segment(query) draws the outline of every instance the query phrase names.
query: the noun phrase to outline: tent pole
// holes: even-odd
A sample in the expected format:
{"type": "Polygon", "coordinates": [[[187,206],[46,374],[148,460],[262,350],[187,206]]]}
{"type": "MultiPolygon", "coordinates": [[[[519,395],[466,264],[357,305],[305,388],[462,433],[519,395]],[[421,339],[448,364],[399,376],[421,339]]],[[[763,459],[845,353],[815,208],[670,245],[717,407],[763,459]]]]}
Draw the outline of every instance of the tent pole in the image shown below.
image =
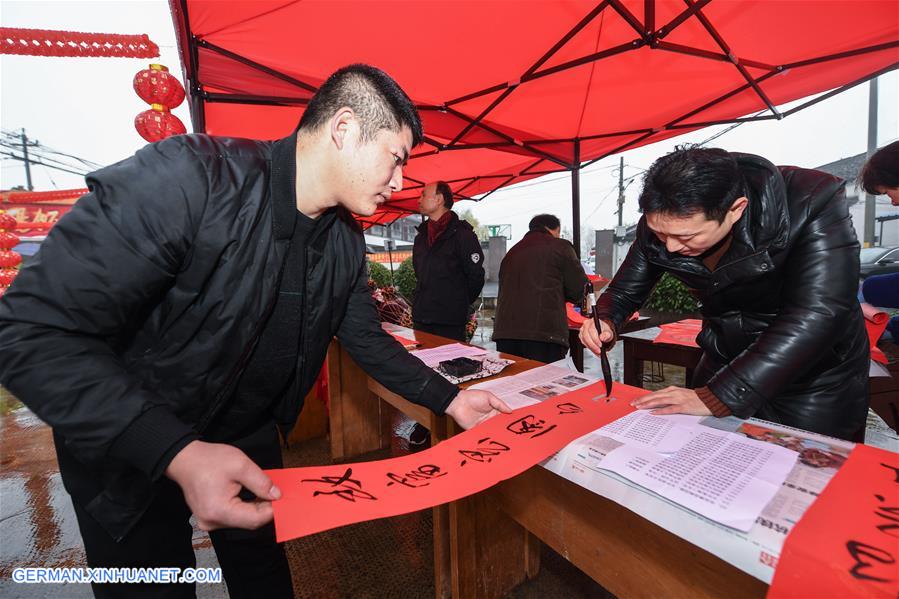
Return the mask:
{"type": "Polygon", "coordinates": [[[574,141],[574,146],[573,161],[571,173],[572,191],[572,208],[573,230],[573,243],[576,254],[580,258],[581,254],[580,225],[580,183],[579,179],[580,163],[580,141],[577,137],[574,141]]]}
{"type": "MultiPolygon", "coordinates": [[[[869,107],[868,118],[867,161],[876,152],[877,146],[878,112],[878,80],[875,76],[869,83],[869,107]]],[[[870,247],[882,244],[882,238],[878,241],[875,237],[875,228],[876,206],[875,196],[869,193],[865,193],[865,201],[863,239],[863,247],[870,247]]]]}

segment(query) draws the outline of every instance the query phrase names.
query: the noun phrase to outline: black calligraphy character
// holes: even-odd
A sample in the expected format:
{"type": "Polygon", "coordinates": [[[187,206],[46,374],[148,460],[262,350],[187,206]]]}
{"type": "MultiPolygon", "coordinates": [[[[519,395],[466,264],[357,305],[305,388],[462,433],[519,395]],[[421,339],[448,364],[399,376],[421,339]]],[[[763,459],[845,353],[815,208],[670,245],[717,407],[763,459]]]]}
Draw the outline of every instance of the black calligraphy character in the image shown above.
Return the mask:
{"type": "Polygon", "coordinates": [[[583,409],[575,404],[566,402],[566,403],[557,404],[556,408],[560,409],[559,414],[571,414],[582,413],[583,409]]]}
{"type": "Polygon", "coordinates": [[[509,431],[517,435],[531,435],[531,438],[535,438],[547,433],[555,428],[556,425],[545,427],[546,422],[541,419],[537,419],[532,415],[527,415],[513,422],[506,427],[509,431]]]}
{"type": "MultiPolygon", "coordinates": [[[[883,519],[890,521],[892,523],[885,523],[877,525],[877,529],[886,534],[895,538],[899,538],[898,534],[888,531],[899,531],[899,507],[891,506],[879,506],[875,511],[875,515],[883,519]]],[[[875,494],[875,498],[882,503],[887,499],[881,494],[875,494]]]]}
{"type": "MultiPolygon", "coordinates": [[[[473,450],[459,450],[459,453],[466,457],[478,462],[482,462],[491,463],[493,457],[510,450],[510,447],[500,442],[487,438],[479,439],[477,448],[473,450]]],[[[468,459],[461,461],[460,466],[464,466],[468,459]]]]}
{"type": "Polygon", "coordinates": [[[883,466],[888,469],[893,471],[895,478],[894,482],[898,484],[899,484],[899,468],[897,468],[888,464],[882,463],[879,465],[883,466]]]}
{"type": "Polygon", "coordinates": [[[868,580],[876,582],[890,582],[895,578],[882,578],[863,573],[862,570],[877,567],[872,562],[878,562],[881,564],[894,564],[896,560],[893,555],[886,551],[877,547],[855,541],[849,541],[846,545],[848,551],[856,563],[850,571],[851,575],[860,580],[868,580]],[[863,558],[870,558],[872,561],[867,561],[863,558]]]}
{"type": "Polygon", "coordinates": [[[445,476],[447,472],[442,472],[438,466],[430,464],[425,464],[412,471],[405,473],[405,475],[400,475],[388,472],[387,477],[392,480],[386,485],[391,487],[395,482],[411,488],[416,488],[430,485],[430,480],[440,477],[445,476]],[[414,484],[417,482],[421,484],[414,484]]]}
{"type": "Polygon", "coordinates": [[[300,482],[308,482],[328,484],[334,489],[325,491],[319,490],[314,491],[313,497],[320,495],[335,495],[340,498],[347,501],[354,502],[358,499],[374,500],[378,499],[369,492],[362,490],[362,486],[359,480],[350,478],[352,475],[352,468],[347,468],[346,472],[341,476],[325,476],[320,479],[304,479],[300,482]]]}

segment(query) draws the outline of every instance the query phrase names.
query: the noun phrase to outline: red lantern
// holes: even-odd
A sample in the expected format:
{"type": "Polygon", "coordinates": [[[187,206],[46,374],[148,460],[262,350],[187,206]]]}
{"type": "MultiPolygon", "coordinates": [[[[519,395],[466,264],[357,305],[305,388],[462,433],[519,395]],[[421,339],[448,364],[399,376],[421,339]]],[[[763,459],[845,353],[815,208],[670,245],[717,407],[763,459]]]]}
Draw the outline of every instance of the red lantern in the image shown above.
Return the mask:
{"type": "Polygon", "coordinates": [[[19,244],[20,240],[19,236],[14,233],[7,231],[2,231],[0,234],[0,250],[9,250],[19,244]]]}
{"type": "Polygon", "coordinates": [[[146,140],[150,142],[155,142],[166,138],[173,135],[177,135],[186,133],[185,127],[178,117],[172,114],[163,106],[155,103],[151,109],[140,113],[135,118],[134,125],[139,134],[146,140]]]}
{"type": "Polygon", "coordinates": [[[11,231],[15,229],[17,225],[17,220],[13,217],[6,213],[2,213],[4,214],[0,214],[0,231],[11,231]]]}
{"type": "Polygon", "coordinates": [[[141,71],[134,76],[133,87],[138,96],[149,104],[160,104],[170,109],[174,108],[181,104],[185,97],[185,90],[178,79],[171,75],[165,66],[158,64],[151,64],[149,68],[141,71]]]}
{"type": "Polygon", "coordinates": [[[0,267],[7,268],[18,266],[22,261],[22,257],[18,252],[6,250],[2,250],[0,253],[0,267]]]}
{"type": "Polygon", "coordinates": [[[12,282],[18,273],[18,269],[9,269],[5,268],[0,270],[0,286],[4,286],[8,287],[12,282]]]}

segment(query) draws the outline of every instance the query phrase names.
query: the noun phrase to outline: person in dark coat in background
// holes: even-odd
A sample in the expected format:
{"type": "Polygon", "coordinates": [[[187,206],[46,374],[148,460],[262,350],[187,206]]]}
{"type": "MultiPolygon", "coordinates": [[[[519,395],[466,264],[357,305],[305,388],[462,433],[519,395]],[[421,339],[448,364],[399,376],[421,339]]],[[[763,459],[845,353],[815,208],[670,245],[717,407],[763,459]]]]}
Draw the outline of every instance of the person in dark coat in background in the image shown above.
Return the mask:
{"type": "Polygon", "coordinates": [[[547,363],[562,359],[568,350],[568,324],[565,307],[565,301],[580,303],[588,280],[571,243],[560,238],[561,224],[556,215],[542,214],[534,217],[529,224],[529,232],[511,248],[502,261],[499,274],[499,287],[493,337],[499,351],[547,363]]]}
{"type": "Polygon", "coordinates": [[[419,200],[420,213],[428,219],[420,225],[413,245],[413,262],[416,278],[413,306],[414,329],[465,342],[465,327],[470,315],[470,308],[480,294],[484,283],[483,251],[471,225],[457,216],[451,209],[453,205],[453,194],[447,182],[439,181],[425,185],[419,200]]]}
{"type": "MultiPolygon", "coordinates": [[[[283,547],[275,542],[272,504],[281,494],[262,469],[281,467],[279,435],[293,426],[335,335],[358,363],[388,389],[438,413],[447,413],[465,429],[508,407],[490,393],[459,390],[415,358],[381,328],[368,288],[362,231],[350,213],[369,216],[402,187],[402,167],[422,135],[420,118],[408,97],[386,73],[366,65],[350,65],[329,77],[310,101],[294,134],[273,142],[194,135],[176,136],[143,148],[135,156],[87,176],[89,191],[51,230],[41,248],[0,301],[0,382],[52,427],[62,480],[73,501],[89,567],[167,567],[182,571],[195,565],[190,515],[210,534],[231,597],[291,597],[293,587],[283,547]]],[[[97,597],[194,597],[194,584],[93,584],[97,597]]]]}
{"type": "Polygon", "coordinates": [[[636,407],[653,409],[653,413],[753,417],[846,439],[862,438],[866,416],[869,346],[856,293],[859,279],[859,246],[848,212],[842,180],[822,172],[791,167],[776,167],[762,157],[707,148],[681,148],[657,160],[647,172],[639,202],[643,215],[638,224],[635,241],[621,267],[596,304],[602,330],[588,320],[581,329],[581,340],[595,353],[602,343],[612,343],[625,318],[643,303],[664,271],[683,281],[700,302],[704,325],[696,340],[704,353],[694,373],[695,390],[672,387],[646,395],[633,403],[636,407]]]}

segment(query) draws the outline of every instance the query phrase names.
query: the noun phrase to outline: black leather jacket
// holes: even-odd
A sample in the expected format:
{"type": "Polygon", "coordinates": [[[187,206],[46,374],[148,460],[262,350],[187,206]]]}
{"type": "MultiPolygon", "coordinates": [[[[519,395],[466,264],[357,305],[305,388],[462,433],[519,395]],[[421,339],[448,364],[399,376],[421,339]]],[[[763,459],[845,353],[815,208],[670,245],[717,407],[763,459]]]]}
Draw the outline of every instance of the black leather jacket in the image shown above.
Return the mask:
{"type": "MultiPolygon", "coordinates": [[[[72,496],[117,538],[121,538],[142,513],[152,497],[162,455],[188,433],[198,434],[227,403],[257,341],[265,316],[273,306],[295,216],[295,135],[272,143],[187,134],[147,146],[132,157],[88,176],[89,193],[53,228],[41,248],[0,301],[0,382],[52,427],[66,449],[97,481],[95,497],[88,490],[72,496]]],[[[363,368],[392,391],[441,414],[458,390],[411,355],[382,329],[367,285],[363,235],[347,211],[332,209],[323,218],[308,246],[302,345],[297,364],[298,398],[276,407],[274,417],[283,425],[292,426],[319,371],[334,334],[363,368]]]]}
{"type": "Polygon", "coordinates": [[[733,242],[713,273],[697,258],[669,253],[641,218],[634,245],[607,290],[598,301],[599,314],[618,326],[645,301],[657,279],[666,271],[684,282],[701,304],[703,327],[697,341],[705,353],[693,380],[697,387],[705,385],[739,417],[756,417],[847,439],[862,427],[866,419],[869,346],[856,293],[859,279],[859,246],[848,212],[842,181],[825,173],[792,167],[776,167],[759,156],[734,153],[743,174],[749,206],[733,228],[733,242]]]}

